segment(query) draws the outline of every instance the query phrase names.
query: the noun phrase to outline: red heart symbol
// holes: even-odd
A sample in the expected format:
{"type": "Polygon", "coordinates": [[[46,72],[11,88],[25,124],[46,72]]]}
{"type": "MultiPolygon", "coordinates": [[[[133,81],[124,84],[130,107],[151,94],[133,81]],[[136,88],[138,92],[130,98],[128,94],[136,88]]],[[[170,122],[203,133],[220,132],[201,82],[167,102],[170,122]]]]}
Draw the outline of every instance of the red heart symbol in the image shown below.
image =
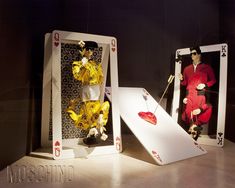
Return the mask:
{"type": "Polygon", "coordinates": [[[57,48],[59,44],[59,42],[54,42],[54,44],[57,48]]]}
{"type": "Polygon", "coordinates": [[[153,155],[157,154],[157,152],[153,150],[152,153],[153,155]]]}
{"type": "Polygon", "coordinates": [[[112,48],[113,53],[115,50],[115,48],[112,48]]]}
{"type": "Polygon", "coordinates": [[[156,125],[157,121],[157,119],[155,115],[156,114],[154,114],[151,112],[140,112],[138,113],[139,117],[140,117],[146,121],[154,125],[156,125]]]}
{"type": "Polygon", "coordinates": [[[58,141],[56,141],[55,144],[55,146],[60,146],[60,142],[58,141]]]}

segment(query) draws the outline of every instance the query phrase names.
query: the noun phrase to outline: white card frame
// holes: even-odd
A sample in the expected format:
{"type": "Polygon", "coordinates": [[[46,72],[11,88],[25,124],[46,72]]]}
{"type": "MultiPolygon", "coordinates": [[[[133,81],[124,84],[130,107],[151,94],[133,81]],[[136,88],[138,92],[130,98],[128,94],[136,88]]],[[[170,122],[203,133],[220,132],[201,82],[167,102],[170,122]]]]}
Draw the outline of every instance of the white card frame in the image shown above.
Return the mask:
{"type": "MultiPolygon", "coordinates": [[[[124,87],[119,87],[119,108],[121,116],[124,121],[129,128],[144,147],[146,150],[158,165],[164,165],[178,161],[202,155],[207,153],[205,149],[204,149],[181,128],[173,119],[156,101],[144,88],[124,87]],[[157,123],[158,124],[154,125],[144,120],[138,116],[138,113],[142,111],[146,112],[147,111],[153,112],[156,110],[155,114],[157,119],[157,123]],[[146,99],[142,98],[145,94],[146,99]]],[[[112,92],[110,92],[110,88],[106,88],[106,94],[108,98],[112,98],[112,92]]]]}
{"type": "MultiPolygon", "coordinates": [[[[53,150],[53,159],[69,158],[80,157],[104,154],[117,153],[122,151],[121,133],[119,109],[118,106],[118,77],[117,54],[117,41],[115,37],[97,35],[56,30],[51,33],[45,35],[45,47],[44,64],[43,87],[42,116],[42,129],[41,146],[43,147],[52,146],[53,150]],[[106,79],[107,73],[108,62],[110,62],[110,82],[113,94],[111,107],[112,111],[113,139],[113,145],[90,147],[82,146],[77,144],[78,139],[62,139],[62,128],[61,105],[61,42],[77,43],[81,40],[86,41],[94,41],[103,47],[102,60],[102,66],[104,70],[104,76],[106,79]],[[52,143],[49,139],[49,130],[50,108],[52,108],[52,143]]],[[[101,94],[101,98],[104,98],[105,83],[103,83],[101,94]]]]}
{"type": "MultiPolygon", "coordinates": [[[[227,84],[227,66],[228,48],[227,44],[223,43],[221,44],[217,44],[204,46],[200,46],[202,53],[213,52],[219,52],[220,56],[220,60],[219,61],[220,63],[219,78],[215,78],[220,81],[219,82],[218,108],[217,125],[216,137],[215,139],[207,137],[202,136],[198,138],[198,143],[202,144],[215,146],[222,147],[224,144],[225,121],[226,110],[226,106],[227,84]]],[[[174,90],[172,106],[172,116],[175,121],[178,122],[179,113],[180,97],[180,81],[179,79],[175,79],[174,84],[174,90]]],[[[190,48],[184,48],[180,49],[176,49],[176,60],[179,55],[181,56],[190,54],[190,48]]],[[[179,61],[175,61],[175,74],[176,78],[178,77],[179,73],[182,73],[181,66],[183,62],[179,61]]]]}

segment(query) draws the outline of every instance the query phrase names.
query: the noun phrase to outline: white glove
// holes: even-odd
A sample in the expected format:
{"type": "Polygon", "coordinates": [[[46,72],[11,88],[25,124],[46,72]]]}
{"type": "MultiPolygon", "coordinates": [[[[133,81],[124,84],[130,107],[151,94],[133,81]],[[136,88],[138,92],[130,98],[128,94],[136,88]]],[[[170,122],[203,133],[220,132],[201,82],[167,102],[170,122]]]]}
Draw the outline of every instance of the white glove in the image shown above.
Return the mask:
{"type": "Polygon", "coordinates": [[[82,61],[82,65],[84,66],[88,61],[89,60],[85,57],[83,57],[81,61],[82,61]]]}
{"type": "Polygon", "coordinates": [[[89,137],[94,135],[95,137],[99,134],[96,128],[91,128],[89,131],[88,135],[86,136],[89,137]]]}
{"type": "Polygon", "coordinates": [[[201,113],[201,110],[199,108],[192,111],[193,116],[194,115],[197,115],[201,113]]]}
{"type": "Polygon", "coordinates": [[[183,80],[183,76],[180,72],[178,75],[180,81],[181,80],[182,81],[183,80]]]}
{"type": "Polygon", "coordinates": [[[206,86],[205,84],[201,83],[202,84],[198,84],[197,89],[200,90],[204,89],[206,86]]]}
{"type": "Polygon", "coordinates": [[[188,99],[186,98],[184,98],[183,101],[184,104],[187,104],[188,99]]]}
{"type": "Polygon", "coordinates": [[[108,134],[107,136],[104,132],[101,137],[100,136],[101,140],[105,141],[108,137],[108,134]]]}

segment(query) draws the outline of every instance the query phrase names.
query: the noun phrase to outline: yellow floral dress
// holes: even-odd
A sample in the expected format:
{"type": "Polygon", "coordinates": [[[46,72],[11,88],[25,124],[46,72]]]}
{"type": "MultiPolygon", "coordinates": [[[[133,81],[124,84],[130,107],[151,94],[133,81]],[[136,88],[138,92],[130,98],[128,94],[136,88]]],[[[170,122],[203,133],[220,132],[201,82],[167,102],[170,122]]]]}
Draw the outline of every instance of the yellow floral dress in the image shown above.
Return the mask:
{"type": "MultiPolygon", "coordinates": [[[[75,126],[83,130],[88,130],[92,128],[96,128],[103,135],[105,130],[107,130],[103,127],[107,124],[110,105],[108,101],[103,102],[102,104],[100,100],[97,100],[83,101],[80,110],[79,108],[79,113],[77,114],[74,109],[75,100],[71,100],[69,108],[68,107],[67,111],[74,122],[75,126]]],[[[72,72],[75,79],[81,81],[82,86],[88,86],[101,85],[103,82],[103,73],[101,64],[97,64],[96,62],[92,60],[88,60],[87,58],[84,58],[80,61],[74,61],[72,65],[72,72]]]]}

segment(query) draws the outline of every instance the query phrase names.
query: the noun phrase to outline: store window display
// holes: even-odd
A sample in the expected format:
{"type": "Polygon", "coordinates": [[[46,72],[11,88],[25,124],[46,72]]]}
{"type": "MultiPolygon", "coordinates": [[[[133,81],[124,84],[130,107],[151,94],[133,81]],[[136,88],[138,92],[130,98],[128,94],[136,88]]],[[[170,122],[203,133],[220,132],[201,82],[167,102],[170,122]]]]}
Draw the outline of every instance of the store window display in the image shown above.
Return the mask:
{"type": "Polygon", "coordinates": [[[208,103],[206,96],[207,89],[213,86],[216,82],[215,75],[213,70],[211,66],[201,61],[201,56],[202,56],[201,52],[200,47],[197,46],[190,48],[190,52],[192,63],[184,68],[183,74],[178,75],[181,81],[181,85],[186,87],[186,95],[183,101],[184,106],[183,108],[182,119],[188,126],[188,133],[191,134],[194,139],[197,140],[202,130],[204,125],[208,123],[211,117],[212,111],[212,105],[208,103]]]}

